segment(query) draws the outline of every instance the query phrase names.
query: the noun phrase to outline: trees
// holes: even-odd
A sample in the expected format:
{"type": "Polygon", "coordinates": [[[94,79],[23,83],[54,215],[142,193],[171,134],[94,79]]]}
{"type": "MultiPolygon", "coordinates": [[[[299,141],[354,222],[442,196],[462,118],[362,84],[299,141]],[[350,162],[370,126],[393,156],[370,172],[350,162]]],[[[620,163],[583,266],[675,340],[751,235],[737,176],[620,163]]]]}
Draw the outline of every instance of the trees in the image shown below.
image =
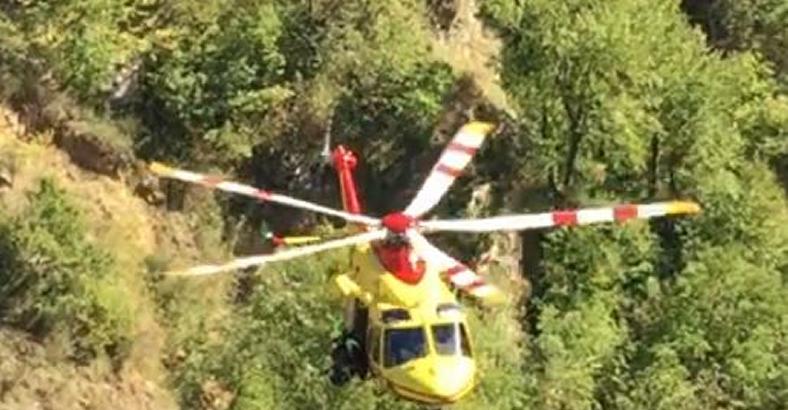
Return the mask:
{"type": "Polygon", "coordinates": [[[782,0],[754,0],[740,1],[718,0],[683,0],[682,7],[692,22],[700,25],[706,34],[711,45],[722,50],[731,51],[753,50],[759,53],[772,67],[777,78],[785,85],[788,78],[788,59],[784,52],[788,42],[788,31],[784,23],[788,17],[788,3],[782,0]]]}
{"type": "Polygon", "coordinates": [[[509,171],[514,175],[530,175],[532,183],[546,185],[568,203],[671,196],[697,196],[705,211],[697,220],[652,223],[651,229],[634,234],[637,252],[647,259],[622,259],[614,253],[631,247],[620,243],[609,249],[594,233],[557,231],[548,235],[549,250],[544,256],[545,283],[533,305],[544,328],[534,347],[541,355],[540,377],[545,388],[539,407],[589,408],[595,403],[626,408],[637,405],[652,408],[655,392],[668,386],[677,389],[658,403],[662,407],[776,408],[784,399],[786,363],[780,352],[784,345],[785,289],[781,283],[786,267],[786,205],[772,174],[762,163],[769,156],[760,147],[783,145],[782,131],[773,132],[780,109],[763,108],[780,102],[768,72],[748,52],[722,58],[706,51],[701,39],[683,23],[677,4],[634,1],[511,2],[502,0],[485,3],[485,13],[503,33],[506,43],[502,58],[504,83],[517,105],[522,135],[531,152],[509,171]],[[591,360],[601,366],[598,374],[585,365],[572,383],[560,383],[551,368],[566,376],[572,373],[562,364],[575,348],[580,355],[567,363],[591,360]],[[602,361],[594,342],[607,339],[598,335],[584,340],[592,331],[609,335],[602,361]],[[573,329],[587,329],[579,334],[560,330],[570,317],[573,329]],[[737,324],[750,323],[750,329],[735,330],[737,324]],[[555,389],[561,385],[584,389],[555,389]]]}
{"type": "MultiPolygon", "coordinates": [[[[229,159],[251,155],[250,149],[261,137],[265,137],[267,113],[274,109],[292,94],[288,84],[281,84],[286,59],[277,46],[282,33],[282,23],[272,3],[235,2],[231,7],[225,7],[203,21],[197,19],[190,31],[180,27],[181,33],[175,39],[173,44],[160,45],[149,58],[143,82],[143,92],[151,100],[143,112],[155,139],[148,143],[169,154],[178,153],[183,158],[197,154],[214,154],[214,161],[226,163],[229,159]],[[202,152],[188,149],[195,144],[207,146],[202,152]],[[254,135],[263,132],[263,136],[254,135]]],[[[181,18],[195,17],[189,14],[181,18]]]]}
{"type": "Polygon", "coordinates": [[[757,0],[739,1],[717,0],[684,0],[681,7],[687,14],[691,22],[700,26],[706,34],[708,43],[726,54],[747,51],[754,53],[766,64],[783,93],[752,109],[760,110],[759,129],[753,130],[756,138],[763,138],[768,151],[769,159],[775,166],[784,187],[788,187],[788,140],[785,133],[786,127],[785,116],[787,111],[785,103],[785,92],[788,86],[788,57],[784,51],[788,45],[788,29],[784,23],[788,18],[788,3],[782,0],[757,0]]]}
{"type": "Polygon", "coordinates": [[[64,2],[18,2],[8,6],[9,14],[27,38],[32,49],[47,61],[61,85],[83,100],[92,104],[100,103],[110,86],[117,67],[125,64],[146,46],[143,39],[136,35],[133,22],[137,8],[142,6],[145,1],[120,2],[100,0],[96,1],[69,0],[64,2]]]}

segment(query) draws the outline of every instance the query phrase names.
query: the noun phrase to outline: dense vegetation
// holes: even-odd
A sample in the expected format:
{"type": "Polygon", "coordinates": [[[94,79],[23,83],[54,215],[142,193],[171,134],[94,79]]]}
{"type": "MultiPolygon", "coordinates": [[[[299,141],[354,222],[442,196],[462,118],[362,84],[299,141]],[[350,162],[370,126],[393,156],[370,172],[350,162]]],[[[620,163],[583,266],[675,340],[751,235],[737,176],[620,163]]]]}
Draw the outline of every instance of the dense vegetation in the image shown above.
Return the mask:
{"type": "MultiPolygon", "coordinates": [[[[421,178],[449,134],[469,117],[493,119],[506,126],[477,156],[473,171],[456,185],[437,211],[443,215],[464,213],[472,188],[489,183],[493,198],[479,211],[484,214],[628,201],[693,198],[704,207],[699,217],[527,233],[530,295],[492,312],[473,310],[484,378],[479,390],[459,408],[534,409],[781,409],[788,400],[788,208],[785,197],[788,174],[787,0],[709,1],[587,0],[480,0],[480,17],[503,41],[496,66],[509,107],[493,105],[473,80],[479,73],[458,71],[432,51],[446,4],[468,5],[466,1],[266,0],[73,0],[54,2],[15,0],[0,5],[0,96],[38,127],[54,127],[50,113],[69,107],[99,136],[141,158],[212,171],[338,206],[335,189],[319,155],[325,132],[358,150],[364,162],[360,173],[367,207],[375,214],[403,205],[421,178]]],[[[167,331],[169,381],[184,408],[222,408],[205,397],[209,380],[232,394],[231,408],[410,408],[369,382],[336,389],[325,378],[331,339],[339,327],[338,298],[328,288],[329,276],[344,269],[343,252],[269,268],[252,277],[196,283],[165,280],[158,275],[175,257],[161,250],[146,257],[146,278],[160,322],[167,331]]],[[[105,354],[122,363],[127,354],[135,318],[116,285],[117,262],[85,232],[88,223],[66,193],[46,179],[30,194],[27,209],[0,217],[0,305],[3,322],[43,335],[65,334],[73,360],[86,361],[105,354]]],[[[300,215],[241,201],[201,198],[179,209],[197,220],[204,249],[230,251],[238,237],[233,226],[256,232],[262,216],[298,221],[300,215]]],[[[489,242],[481,237],[444,241],[469,260],[489,242]]]]}
{"type": "Polygon", "coordinates": [[[117,282],[117,273],[111,256],[84,239],[84,218],[63,193],[48,180],[42,180],[39,189],[31,194],[29,207],[23,213],[8,221],[2,221],[0,243],[0,284],[4,319],[37,334],[66,333],[66,340],[72,341],[66,353],[75,359],[83,361],[102,353],[108,353],[121,360],[130,341],[130,327],[128,321],[131,311],[117,282]]]}

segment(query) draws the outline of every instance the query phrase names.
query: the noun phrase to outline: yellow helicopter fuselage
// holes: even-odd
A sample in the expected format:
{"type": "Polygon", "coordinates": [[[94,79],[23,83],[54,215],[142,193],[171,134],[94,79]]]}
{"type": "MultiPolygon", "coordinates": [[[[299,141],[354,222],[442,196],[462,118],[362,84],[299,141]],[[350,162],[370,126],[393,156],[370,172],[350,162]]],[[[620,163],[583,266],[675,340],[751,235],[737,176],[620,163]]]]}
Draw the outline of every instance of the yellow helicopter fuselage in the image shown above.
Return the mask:
{"type": "Polygon", "coordinates": [[[364,327],[362,340],[371,372],[382,380],[396,393],[408,399],[435,404],[455,402],[471,391],[476,383],[476,368],[469,331],[465,316],[455,296],[444,280],[428,266],[420,280],[413,284],[404,282],[381,265],[371,245],[367,244],[354,248],[351,272],[338,276],[335,281],[347,300],[346,323],[364,327]]]}

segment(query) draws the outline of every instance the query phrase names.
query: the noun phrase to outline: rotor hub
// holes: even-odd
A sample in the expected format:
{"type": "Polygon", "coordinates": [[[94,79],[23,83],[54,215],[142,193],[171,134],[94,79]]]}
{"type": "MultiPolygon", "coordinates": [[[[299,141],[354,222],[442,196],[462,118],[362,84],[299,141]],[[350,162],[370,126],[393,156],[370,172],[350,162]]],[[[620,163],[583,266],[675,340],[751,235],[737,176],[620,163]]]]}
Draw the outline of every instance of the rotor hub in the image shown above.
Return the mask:
{"type": "Polygon", "coordinates": [[[396,212],[386,215],[381,221],[383,226],[387,229],[393,233],[398,234],[402,234],[406,232],[410,228],[414,225],[414,219],[411,217],[400,212],[396,212]]]}

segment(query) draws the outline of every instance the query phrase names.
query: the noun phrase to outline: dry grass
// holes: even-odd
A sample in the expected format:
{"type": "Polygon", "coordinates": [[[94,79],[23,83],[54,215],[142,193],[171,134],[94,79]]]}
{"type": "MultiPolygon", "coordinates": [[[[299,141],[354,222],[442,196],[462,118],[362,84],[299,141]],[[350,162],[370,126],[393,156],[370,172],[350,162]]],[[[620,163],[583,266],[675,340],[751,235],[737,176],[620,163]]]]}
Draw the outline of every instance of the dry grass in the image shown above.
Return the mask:
{"type": "Polygon", "coordinates": [[[117,376],[112,374],[105,360],[94,361],[90,366],[78,367],[68,362],[54,361],[49,358],[44,346],[29,340],[25,334],[7,329],[0,329],[0,410],[39,409],[56,409],[61,410],[122,408],[132,410],[155,410],[176,408],[167,393],[134,369],[117,376]]]}

